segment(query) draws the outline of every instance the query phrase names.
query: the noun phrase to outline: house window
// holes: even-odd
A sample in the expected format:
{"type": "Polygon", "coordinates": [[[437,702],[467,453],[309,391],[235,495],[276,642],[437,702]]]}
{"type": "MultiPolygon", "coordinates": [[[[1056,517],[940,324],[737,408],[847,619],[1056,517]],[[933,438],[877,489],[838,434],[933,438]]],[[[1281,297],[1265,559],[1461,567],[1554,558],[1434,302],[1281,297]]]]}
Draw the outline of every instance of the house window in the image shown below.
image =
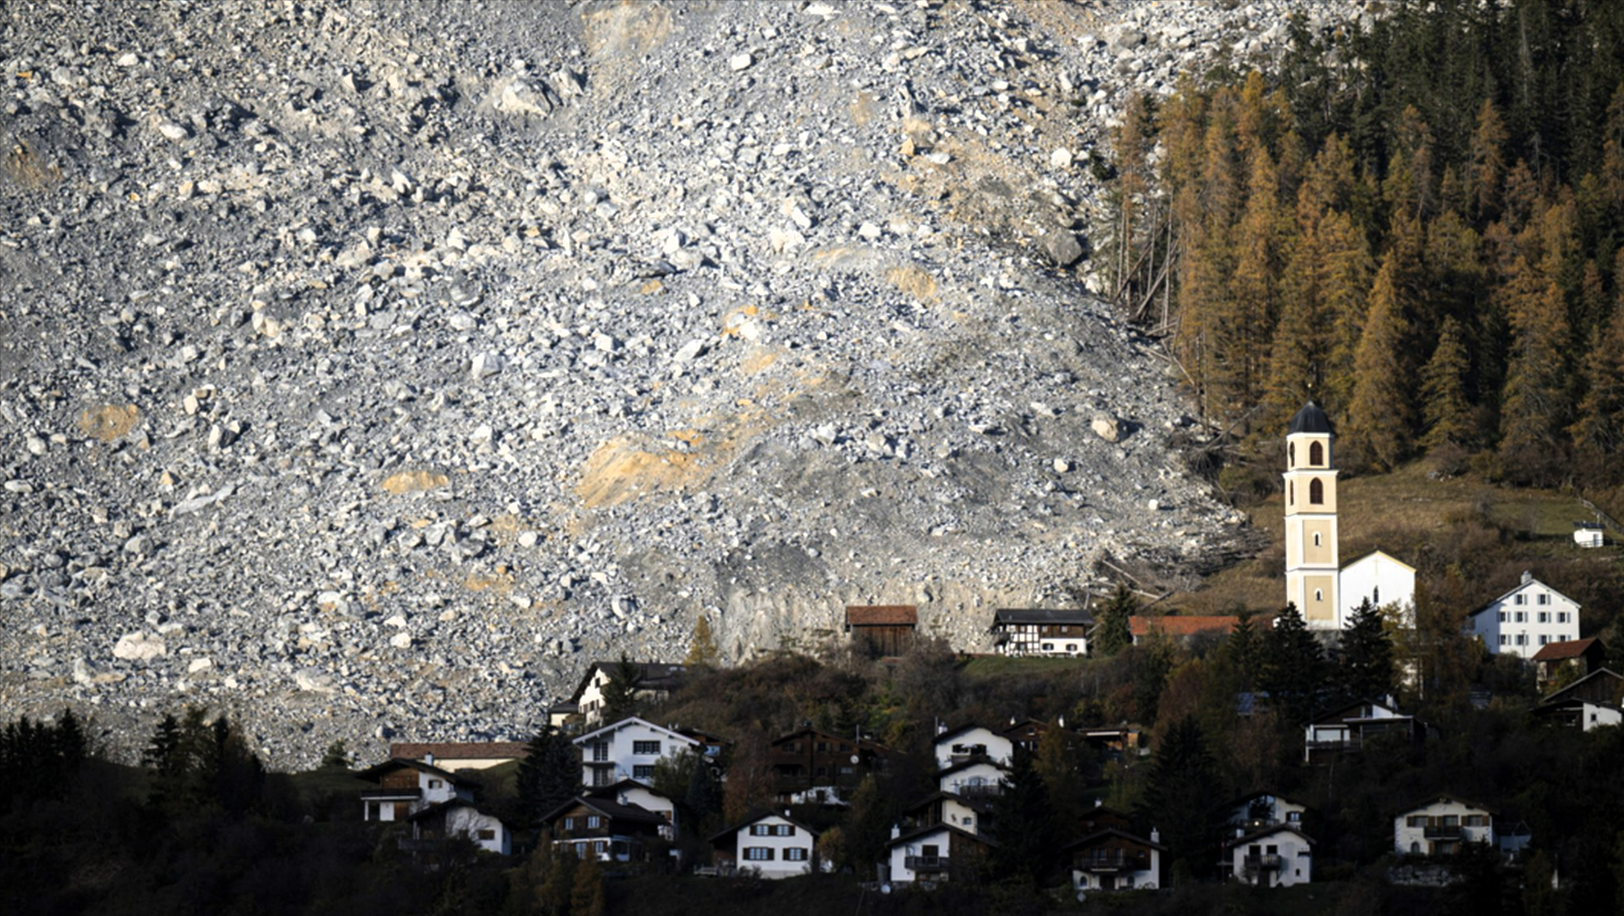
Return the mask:
{"type": "Polygon", "coordinates": [[[439,779],[430,779],[428,782],[428,789],[440,789],[443,785],[443,781],[439,779]]]}
{"type": "Polygon", "coordinates": [[[1503,610],[1498,612],[1498,618],[1499,622],[1504,623],[1509,621],[1509,612],[1503,610]]]}
{"type": "Polygon", "coordinates": [[[774,831],[773,835],[785,837],[794,835],[795,830],[792,825],[784,824],[774,825],[774,831]]]}
{"type": "Polygon", "coordinates": [[[1288,466],[1295,466],[1295,447],[1294,443],[1288,444],[1288,466]]]}
{"type": "Polygon", "coordinates": [[[593,786],[598,787],[607,786],[612,784],[614,775],[613,770],[606,768],[598,768],[593,771],[593,786]]]}
{"type": "Polygon", "coordinates": [[[1549,605],[1551,596],[1547,593],[1539,593],[1536,598],[1536,603],[1540,605],[1549,605]]]}
{"type": "Polygon", "coordinates": [[[1288,823],[1297,823],[1301,821],[1302,812],[1296,811],[1292,811],[1287,813],[1287,819],[1288,823]]]}
{"type": "Polygon", "coordinates": [[[1316,548],[1322,546],[1322,537],[1321,533],[1317,532],[1313,536],[1313,543],[1316,548]]]}
{"type": "Polygon", "coordinates": [[[787,861],[807,861],[809,857],[807,848],[789,848],[784,850],[784,859],[787,861]]]}
{"type": "Polygon", "coordinates": [[[1066,643],[1066,651],[1070,653],[1075,653],[1077,650],[1077,645],[1074,643],[1066,643]]]}
{"type": "Polygon", "coordinates": [[[496,838],[494,829],[482,828],[477,831],[476,836],[478,840],[485,841],[492,841],[496,838]]]}
{"type": "Polygon", "coordinates": [[[660,741],[656,740],[650,741],[633,741],[633,753],[637,755],[651,755],[658,756],[661,751],[660,741]]]}
{"type": "Polygon", "coordinates": [[[935,857],[939,856],[939,845],[923,845],[921,848],[921,855],[925,857],[935,857]]]}
{"type": "Polygon", "coordinates": [[[745,854],[744,858],[749,861],[769,861],[774,858],[773,849],[766,847],[748,847],[744,850],[745,854]]]}
{"type": "Polygon", "coordinates": [[[1527,613],[1523,611],[1516,611],[1514,617],[1515,622],[1520,623],[1526,622],[1527,618],[1527,613]]]}
{"type": "Polygon", "coordinates": [[[770,835],[769,825],[763,824],[757,824],[750,827],[750,835],[755,836],[766,836],[770,835]]]}
{"type": "Polygon", "coordinates": [[[1542,611],[1538,612],[1537,619],[1539,623],[1550,623],[1550,612],[1542,611]]]}
{"type": "Polygon", "coordinates": [[[1379,586],[1373,589],[1372,598],[1372,604],[1376,606],[1380,606],[1379,586]]]}
{"type": "Polygon", "coordinates": [[[1509,645],[1509,636],[1505,634],[1501,634],[1499,637],[1499,645],[1504,646],[1509,645]]]}
{"type": "Polygon", "coordinates": [[[1042,643],[1042,650],[1047,652],[1053,650],[1053,643],[1042,643]]]}
{"type": "Polygon", "coordinates": [[[1288,486],[1288,502],[1293,505],[1295,504],[1295,495],[1294,480],[1288,486]]]}
{"type": "Polygon", "coordinates": [[[1317,478],[1310,481],[1309,500],[1311,504],[1318,505],[1324,503],[1324,489],[1323,482],[1317,478]]]}
{"type": "Polygon", "coordinates": [[[1316,589],[1314,593],[1314,601],[1319,602],[1323,600],[1323,593],[1321,589],[1316,589]]]}
{"type": "Polygon", "coordinates": [[[1519,594],[1514,596],[1514,604],[1519,605],[1525,605],[1527,596],[1524,594],[1519,594]]]}
{"type": "Polygon", "coordinates": [[[586,819],[586,827],[589,829],[595,829],[599,828],[601,824],[601,820],[600,816],[594,815],[589,815],[586,819]]]}
{"type": "Polygon", "coordinates": [[[1528,638],[1526,634],[1517,634],[1515,638],[1515,644],[1519,646],[1526,646],[1528,643],[1528,638]]]}
{"type": "Polygon", "coordinates": [[[1425,827],[1426,816],[1411,815],[1406,818],[1406,826],[1410,828],[1414,828],[1425,827]]]}
{"type": "Polygon", "coordinates": [[[592,743],[592,760],[595,762],[603,762],[608,760],[609,751],[607,742],[600,741],[592,743]]]}
{"type": "Polygon", "coordinates": [[[1569,612],[1557,612],[1557,623],[1569,623],[1569,612]]]}
{"type": "Polygon", "coordinates": [[[563,823],[564,831],[573,831],[575,827],[575,817],[565,817],[563,823]]]}
{"type": "Polygon", "coordinates": [[[1319,466],[1324,463],[1324,449],[1321,443],[1317,442],[1310,443],[1309,461],[1310,465],[1319,466]]]}
{"type": "Polygon", "coordinates": [[[652,780],[654,776],[655,767],[652,765],[633,765],[633,778],[637,780],[652,780]]]}
{"type": "Polygon", "coordinates": [[[1546,635],[1540,635],[1538,638],[1538,644],[1542,646],[1546,645],[1549,641],[1549,637],[1546,635]]]}
{"type": "Polygon", "coordinates": [[[1464,818],[1466,827],[1481,827],[1486,826],[1486,815],[1468,815],[1464,818]]]}
{"type": "Polygon", "coordinates": [[[1413,840],[1410,845],[1410,854],[1419,854],[1421,850],[1419,842],[1413,840]]]}

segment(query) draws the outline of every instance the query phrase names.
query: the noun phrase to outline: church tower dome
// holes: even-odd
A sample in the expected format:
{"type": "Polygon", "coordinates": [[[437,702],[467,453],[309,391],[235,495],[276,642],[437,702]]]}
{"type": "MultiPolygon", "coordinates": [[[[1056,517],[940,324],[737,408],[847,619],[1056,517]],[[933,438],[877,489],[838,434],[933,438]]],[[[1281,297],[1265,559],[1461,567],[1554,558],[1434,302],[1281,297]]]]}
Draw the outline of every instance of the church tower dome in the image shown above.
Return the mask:
{"type": "Polygon", "coordinates": [[[1310,629],[1340,629],[1339,570],[1337,508],[1337,475],[1333,455],[1334,432],[1325,411],[1310,401],[1293,416],[1287,431],[1287,463],[1284,475],[1287,602],[1296,605],[1310,629]]]}

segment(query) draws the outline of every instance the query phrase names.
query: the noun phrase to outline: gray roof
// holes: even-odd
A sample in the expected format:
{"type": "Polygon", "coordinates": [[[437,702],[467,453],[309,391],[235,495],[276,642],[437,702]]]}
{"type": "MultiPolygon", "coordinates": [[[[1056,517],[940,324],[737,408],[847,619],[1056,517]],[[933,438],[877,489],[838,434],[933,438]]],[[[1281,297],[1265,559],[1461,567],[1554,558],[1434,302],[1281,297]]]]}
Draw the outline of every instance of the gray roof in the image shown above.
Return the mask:
{"type": "Polygon", "coordinates": [[[1073,625],[1091,625],[1093,621],[1092,614],[1086,609],[1081,608],[1065,609],[1029,609],[1003,608],[995,610],[994,625],[1008,624],[1012,625],[1029,624],[1073,625]]]}
{"type": "Polygon", "coordinates": [[[1322,409],[1311,401],[1301,408],[1291,420],[1287,434],[1310,433],[1330,434],[1333,432],[1329,419],[1322,409]]]}

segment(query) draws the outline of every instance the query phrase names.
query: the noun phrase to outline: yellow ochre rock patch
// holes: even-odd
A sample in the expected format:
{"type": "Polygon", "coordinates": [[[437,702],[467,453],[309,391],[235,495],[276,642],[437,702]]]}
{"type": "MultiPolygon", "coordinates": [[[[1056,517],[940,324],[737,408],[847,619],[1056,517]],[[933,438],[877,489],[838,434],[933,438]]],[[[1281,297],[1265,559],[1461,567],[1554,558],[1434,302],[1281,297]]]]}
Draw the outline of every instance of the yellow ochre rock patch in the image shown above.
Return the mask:
{"type": "Polygon", "coordinates": [[[921,303],[930,303],[936,299],[938,288],[936,280],[920,266],[910,264],[891,268],[885,272],[885,280],[894,287],[910,295],[921,303]]]}
{"type": "Polygon", "coordinates": [[[382,484],[383,489],[393,494],[398,495],[415,492],[424,492],[447,486],[450,478],[446,474],[424,470],[396,472],[384,480],[382,484]]]}
{"type": "Polygon", "coordinates": [[[110,442],[130,432],[140,422],[142,412],[134,405],[112,405],[108,404],[87,409],[80,416],[78,424],[82,433],[104,442],[110,442]]]}

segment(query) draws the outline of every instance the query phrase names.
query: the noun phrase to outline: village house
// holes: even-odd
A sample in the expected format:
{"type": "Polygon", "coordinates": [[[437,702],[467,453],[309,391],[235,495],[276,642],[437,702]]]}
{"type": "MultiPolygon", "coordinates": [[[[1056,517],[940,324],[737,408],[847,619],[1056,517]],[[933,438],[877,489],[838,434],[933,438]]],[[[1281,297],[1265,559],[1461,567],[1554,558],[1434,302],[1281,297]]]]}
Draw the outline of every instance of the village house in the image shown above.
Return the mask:
{"type": "Polygon", "coordinates": [[[1301,828],[1304,816],[1308,809],[1303,805],[1266,792],[1256,792],[1231,802],[1228,806],[1227,825],[1248,832],[1271,826],[1282,825],[1301,828]]]}
{"type": "Polygon", "coordinates": [[[527,742],[506,741],[502,742],[426,743],[391,743],[390,758],[414,759],[452,771],[487,769],[524,758],[528,752],[527,742]]]}
{"type": "Polygon", "coordinates": [[[665,823],[658,830],[659,837],[668,840],[675,840],[678,823],[678,810],[676,802],[645,784],[630,779],[626,779],[612,785],[587,789],[582,796],[609,800],[623,806],[642,808],[661,817],[665,823]]]}
{"type": "Polygon", "coordinates": [[[1494,820],[1495,812],[1490,808],[1449,795],[1439,794],[1400,812],[1394,817],[1394,853],[1401,855],[1436,856],[1451,855],[1459,851],[1463,842],[1495,844],[1494,820]]]}
{"type": "Polygon", "coordinates": [[[616,800],[595,795],[588,795],[569,800],[542,817],[542,822],[556,848],[583,858],[591,854],[600,861],[626,863],[651,861],[654,844],[662,839],[662,829],[668,827],[667,818],[634,804],[623,804],[616,800]]]}
{"type": "Polygon", "coordinates": [[[769,747],[769,760],[778,800],[786,804],[844,804],[866,775],[883,770],[888,750],[882,746],[862,739],[841,737],[810,728],[804,728],[773,740],[769,747]]]}
{"type": "MultiPolygon", "coordinates": [[[[602,723],[605,710],[605,688],[614,680],[620,677],[621,662],[615,661],[596,661],[590,665],[570,698],[563,706],[563,714],[555,725],[568,721],[569,715],[579,715],[582,727],[590,729],[602,723]]],[[[639,701],[656,702],[667,697],[682,684],[686,671],[682,665],[645,662],[629,662],[630,669],[635,672],[632,696],[639,701]]]]}
{"type": "Polygon", "coordinates": [[[660,759],[673,756],[683,751],[705,754],[707,745],[699,739],[631,716],[573,739],[582,756],[582,784],[589,787],[605,787],[630,779],[646,784],[653,778],[654,768],[660,759]]]}
{"type": "Polygon", "coordinates": [[[420,842],[466,838],[482,850],[504,856],[511,854],[511,833],[499,818],[479,812],[473,804],[460,798],[453,799],[431,805],[408,816],[413,839],[420,842]]]}
{"type": "Polygon", "coordinates": [[[1510,654],[1530,660],[1542,648],[1552,643],[1579,640],[1580,606],[1525,571],[1517,586],[1467,616],[1466,633],[1479,639],[1490,654],[1510,654]]]}
{"type": "Polygon", "coordinates": [[[1597,638],[1592,638],[1549,643],[1540,649],[1532,658],[1536,668],[1537,683],[1541,689],[1554,680],[1566,669],[1566,677],[1579,678],[1604,665],[1605,647],[1597,638]]]}
{"type": "Polygon", "coordinates": [[[1362,701],[1339,708],[1316,718],[1305,726],[1304,762],[1321,763],[1330,755],[1361,751],[1371,740],[1380,739],[1399,742],[1405,748],[1419,747],[1426,741],[1428,725],[1412,715],[1400,713],[1393,706],[1372,701],[1362,701]]]}
{"type": "Polygon", "coordinates": [[[1600,548],[1605,546],[1605,529],[1601,522],[1574,521],[1573,541],[1581,548],[1600,548]]]}
{"type": "Polygon", "coordinates": [[[870,654],[880,656],[900,656],[912,646],[918,623],[917,607],[912,605],[888,606],[846,606],[844,630],[851,638],[855,646],[870,654]]]}
{"type": "Polygon", "coordinates": [[[728,874],[750,870],[763,878],[780,879],[811,873],[815,867],[815,849],[819,833],[808,825],[785,814],[759,813],[710,837],[714,859],[719,873],[728,874]]]}
{"type": "Polygon", "coordinates": [[[971,833],[991,834],[990,798],[986,796],[968,798],[944,791],[937,791],[903,810],[904,821],[914,828],[946,824],[971,833]]]}
{"type": "Polygon", "coordinates": [[[906,832],[893,827],[893,835],[887,846],[886,860],[890,882],[904,884],[921,881],[946,882],[970,880],[980,868],[994,843],[988,838],[945,823],[941,823],[906,832]]]}
{"type": "Polygon", "coordinates": [[[1533,709],[1535,716],[1547,724],[1579,728],[1587,732],[1596,728],[1624,725],[1624,678],[1605,667],[1599,667],[1578,680],[1550,694],[1533,709]]]}
{"type": "Polygon", "coordinates": [[[1002,794],[1002,785],[1007,774],[1004,768],[991,760],[980,758],[966,760],[937,771],[938,789],[970,800],[992,797],[1002,794]]]}
{"type": "Polygon", "coordinates": [[[1224,843],[1223,871],[1231,878],[1257,887],[1278,887],[1309,883],[1312,877],[1312,847],[1315,841],[1296,828],[1286,824],[1274,824],[1249,832],[1242,828],[1236,828],[1236,835],[1224,843]]]}
{"type": "Polygon", "coordinates": [[[1070,865],[1073,888],[1079,891],[1106,891],[1156,888],[1164,884],[1161,873],[1162,857],[1168,849],[1159,843],[1159,832],[1152,828],[1147,839],[1122,828],[1106,827],[1064,846],[1062,852],[1070,865]]]}
{"type": "Polygon", "coordinates": [[[356,773],[359,779],[377,784],[378,788],[362,790],[360,794],[363,805],[363,821],[404,822],[412,815],[431,806],[455,800],[473,802],[477,784],[431,763],[410,759],[394,758],[356,773]]]}
{"type": "Polygon", "coordinates": [[[1088,655],[1088,633],[1094,623],[1092,615],[1087,609],[996,609],[990,631],[997,651],[1008,656],[1042,656],[1079,657],[1088,655]]]}
{"type": "Polygon", "coordinates": [[[934,741],[934,754],[937,767],[941,769],[975,759],[986,759],[1000,766],[1008,766],[1013,753],[1014,741],[1000,731],[980,725],[970,724],[948,731],[940,731],[934,741]]]}

